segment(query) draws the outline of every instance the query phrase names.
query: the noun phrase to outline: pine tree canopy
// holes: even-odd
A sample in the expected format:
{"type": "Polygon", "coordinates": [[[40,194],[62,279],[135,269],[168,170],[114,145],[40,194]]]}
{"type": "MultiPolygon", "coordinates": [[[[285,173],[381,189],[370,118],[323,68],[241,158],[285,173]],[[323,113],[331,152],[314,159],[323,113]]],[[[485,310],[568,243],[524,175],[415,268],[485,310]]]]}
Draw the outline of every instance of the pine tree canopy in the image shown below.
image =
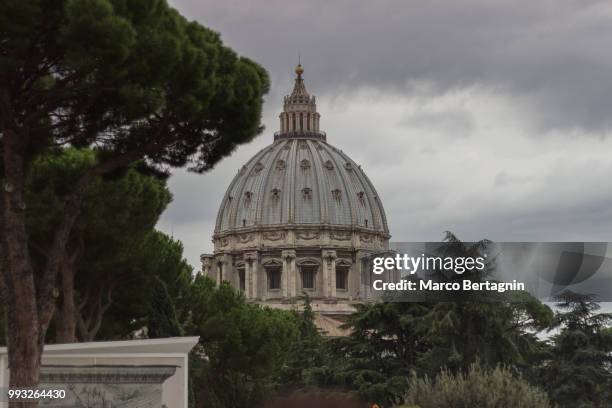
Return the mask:
{"type": "Polygon", "coordinates": [[[94,146],[115,159],[120,157],[126,160],[145,156],[160,166],[188,166],[195,171],[206,171],[237,145],[248,141],[261,131],[260,120],[263,94],[268,91],[268,76],[261,67],[224,46],[219,35],[195,22],[188,21],[163,0],[6,0],[0,4],[0,35],[3,39],[0,56],[0,69],[4,89],[8,90],[5,126],[21,133],[30,153],[47,148],[65,145],[94,146]]]}

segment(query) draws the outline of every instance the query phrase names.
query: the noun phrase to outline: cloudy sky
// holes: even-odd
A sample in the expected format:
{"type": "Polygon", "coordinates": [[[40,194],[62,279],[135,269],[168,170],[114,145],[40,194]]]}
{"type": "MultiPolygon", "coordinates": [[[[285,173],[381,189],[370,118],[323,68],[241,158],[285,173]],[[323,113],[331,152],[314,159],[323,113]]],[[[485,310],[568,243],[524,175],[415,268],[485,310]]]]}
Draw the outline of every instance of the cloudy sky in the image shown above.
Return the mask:
{"type": "Polygon", "coordinates": [[[265,132],[249,145],[245,145],[207,174],[198,175],[176,172],[169,183],[175,199],[158,226],[183,242],[189,262],[199,268],[199,253],[212,252],[211,236],[218,207],[227,186],[241,165],[272,140],[283,95],[291,90],[297,55],[302,55],[307,89],[317,96],[322,128],[328,135],[328,142],[344,150],[362,166],[376,187],[386,209],[393,241],[441,240],[444,230],[451,230],[465,240],[485,238],[501,241],[612,241],[612,2],[591,0],[487,1],[470,0],[422,1],[394,0],[258,0],[170,0],[182,14],[220,32],[226,44],[263,65],[270,73],[273,88],[266,98],[264,117],[265,132]]]}

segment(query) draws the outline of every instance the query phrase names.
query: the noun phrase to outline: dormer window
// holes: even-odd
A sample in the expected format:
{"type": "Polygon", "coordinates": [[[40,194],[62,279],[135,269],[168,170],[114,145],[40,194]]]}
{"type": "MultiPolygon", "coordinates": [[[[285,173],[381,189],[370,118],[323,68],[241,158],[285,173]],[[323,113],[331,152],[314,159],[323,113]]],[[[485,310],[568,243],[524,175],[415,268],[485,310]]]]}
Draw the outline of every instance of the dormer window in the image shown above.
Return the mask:
{"type": "Polygon", "coordinates": [[[272,195],[273,199],[279,199],[281,190],[277,188],[273,188],[275,189],[272,189],[272,195]]]}
{"type": "Polygon", "coordinates": [[[352,171],[353,169],[352,164],[350,162],[346,162],[344,166],[347,171],[352,171]]]}
{"type": "Polygon", "coordinates": [[[300,163],[300,166],[302,170],[308,170],[310,167],[310,163],[307,159],[303,159],[300,163]]]}
{"type": "Polygon", "coordinates": [[[251,200],[253,196],[253,193],[250,191],[246,191],[244,194],[246,203],[250,203],[251,200]]]}
{"type": "Polygon", "coordinates": [[[276,163],[276,169],[279,170],[284,170],[286,168],[286,164],[284,160],[278,160],[276,163]]]}
{"type": "Polygon", "coordinates": [[[361,191],[357,193],[357,195],[359,200],[362,205],[365,205],[365,193],[362,191],[361,191]]]}
{"type": "Polygon", "coordinates": [[[329,170],[333,170],[334,166],[331,160],[327,160],[324,164],[324,167],[329,170]]]}
{"type": "Polygon", "coordinates": [[[312,190],[310,188],[306,187],[302,189],[303,197],[305,199],[310,199],[312,196],[312,190]]]}
{"type": "Polygon", "coordinates": [[[254,170],[254,174],[258,174],[259,173],[263,170],[264,166],[262,163],[258,162],[254,167],[253,172],[254,170]]]}
{"type": "Polygon", "coordinates": [[[335,199],[340,200],[341,196],[341,190],[337,189],[335,189],[331,191],[332,193],[332,197],[335,199]]]}

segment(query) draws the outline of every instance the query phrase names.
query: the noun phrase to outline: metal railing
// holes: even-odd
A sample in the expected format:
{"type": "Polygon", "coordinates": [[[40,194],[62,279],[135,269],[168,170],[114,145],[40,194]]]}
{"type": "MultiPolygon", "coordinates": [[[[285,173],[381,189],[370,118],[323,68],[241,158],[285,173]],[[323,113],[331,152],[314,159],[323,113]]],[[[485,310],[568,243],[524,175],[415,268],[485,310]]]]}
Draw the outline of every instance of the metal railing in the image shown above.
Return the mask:
{"type": "Polygon", "coordinates": [[[306,138],[315,139],[319,140],[326,141],[326,133],[322,131],[301,130],[303,131],[296,131],[284,132],[278,131],[274,133],[274,141],[285,139],[300,138],[306,138]]]}

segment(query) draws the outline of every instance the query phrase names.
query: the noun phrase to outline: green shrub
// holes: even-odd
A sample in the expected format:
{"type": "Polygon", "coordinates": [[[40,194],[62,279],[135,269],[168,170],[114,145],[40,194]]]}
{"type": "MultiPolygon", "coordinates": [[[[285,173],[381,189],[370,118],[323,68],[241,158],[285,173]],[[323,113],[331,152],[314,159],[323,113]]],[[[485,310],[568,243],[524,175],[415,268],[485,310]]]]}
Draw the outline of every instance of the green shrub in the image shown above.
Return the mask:
{"type": "Polygon", "coordinates": [[[543,408],[552,407],[546,394],[538,388],[531,385],[521,378],[514,376],[508,369],[499,367],[493,370],[487,370],[474,363],[469,369],[467,373],[454,375],[444,369],[434,381],[427,377],[420,378],[413,376],[410,380],[408,393],[404,396],[404,404],[421,408],[498,408],[502,407],[543,408]]]}

